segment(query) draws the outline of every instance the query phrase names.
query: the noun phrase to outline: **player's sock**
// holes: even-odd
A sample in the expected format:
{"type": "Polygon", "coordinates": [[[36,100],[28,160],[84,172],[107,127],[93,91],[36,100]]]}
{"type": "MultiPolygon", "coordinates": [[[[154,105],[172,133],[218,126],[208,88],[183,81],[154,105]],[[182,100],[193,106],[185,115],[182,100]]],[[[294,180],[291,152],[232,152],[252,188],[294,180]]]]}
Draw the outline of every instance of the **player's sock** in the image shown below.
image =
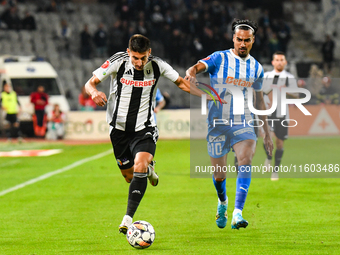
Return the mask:
{"type": "Polygon", "coordinates": [[[264,143],[263,145],[264,149],[267,156],[267,159],[271,160],[272,158],[272,156],[268,154],[270,153],[266,150],[265,145],[264,143]]]}
{"type": "Polygon", "coordinates": [[[132,181],[131,181],[129,189],[129,193],[127,210],[126,215],[129,215],[132,219],[139,205],[140,201],[141,201],[146,190],[147,184],[147,173],[142,173],[134,172],[132,181]]]}
{"type": "Polygon", "coordinates": [[[213,175],[213,181],[216,191],[217,191],[217,195],[221,203],[226,202],[227,198],[226,193],[226,179],[225,179],[221,182],[217,182],[214,177],[213,175]]]}
{"type": "Polygon", "coordinates": [[[243,166],[239,166],[239,170],[236,185],[236,190],[235,205],[235,209],[238,209],[242,211],[245,203],[251,181],[251,165],[241,165],[243,166]]]}
{"type": "Polygon", "coordinates": [[[278,169],[278,168],[281,164],[281,160],[283,155],[284,149],[279,150],[277,149],[275,153],[275,167],[274,169],[277,173],[278,169]]]}

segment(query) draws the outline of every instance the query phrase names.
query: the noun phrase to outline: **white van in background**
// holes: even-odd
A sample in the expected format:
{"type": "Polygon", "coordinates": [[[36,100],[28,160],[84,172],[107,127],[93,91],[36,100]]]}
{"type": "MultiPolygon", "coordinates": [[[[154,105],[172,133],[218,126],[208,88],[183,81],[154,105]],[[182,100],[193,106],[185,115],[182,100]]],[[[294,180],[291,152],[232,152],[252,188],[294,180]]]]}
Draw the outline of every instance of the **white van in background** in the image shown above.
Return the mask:
{"type": "MultiPolygon", "coordinates": [[[[54,104],[58,104],[63,112],[67,112],[70,111],[70,106],[66,98],[64,89],[62,87],[56,71],[49,62],[34,56],[19,56],[5,55],[0,57],[0,91],[3,91],[2,87],[5,79],[10,84],[18,96],[18,99],[21,105],[21,113],[18,119],[22,122],[20,127],[24,129],[29,128],[26,125],[32,125],[32,115],[34,112],[34,106],[30,101],[30,94],[35,91],[39,85],[43,85],[45,87],[45,91],[49,96],[49,104],[46,108],[46,112],[50,112],[54,104]],[[25,128],[21,126],[25,125],[25,128]]],[[[4,113],[2,113],[0,117],[0,124],[3,124],[4,113]]],[[[21,131],[25,133],[25,129],[21,131]]]]}

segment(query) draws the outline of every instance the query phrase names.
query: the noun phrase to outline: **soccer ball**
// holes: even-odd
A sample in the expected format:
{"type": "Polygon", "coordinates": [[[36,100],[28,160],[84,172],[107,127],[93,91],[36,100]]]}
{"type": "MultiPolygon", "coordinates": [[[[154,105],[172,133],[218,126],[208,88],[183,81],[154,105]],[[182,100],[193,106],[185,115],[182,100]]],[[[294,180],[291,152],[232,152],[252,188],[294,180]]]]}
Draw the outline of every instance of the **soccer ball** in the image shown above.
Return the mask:
{"type": "Polygon", "coordinates": [[[153,226],[149,223],[145,221],[137,221],[132,224],[128,228],[126,236],[129,243],[132,247],[139,249],[144,249],[150,247],[154,241],[155,237],[155,232],[153,226]]]}

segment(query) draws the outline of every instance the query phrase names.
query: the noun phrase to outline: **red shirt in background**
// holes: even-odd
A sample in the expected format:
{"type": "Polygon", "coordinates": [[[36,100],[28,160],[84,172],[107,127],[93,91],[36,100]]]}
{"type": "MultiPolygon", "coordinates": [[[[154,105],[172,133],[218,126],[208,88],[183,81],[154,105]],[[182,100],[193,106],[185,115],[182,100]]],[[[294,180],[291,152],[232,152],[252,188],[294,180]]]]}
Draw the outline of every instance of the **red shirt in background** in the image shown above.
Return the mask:
{"type": "Polygon", "coordinates": [[[42,92],[34,92],[30,94],[31,100],[31,101],[35,106],[35,110],[44,110],[46,105],[48,104],[48,95],[46,93],[42,92]]]}
{"type": "Polygon", "coordinates": [[[91,110],[89,109],[93,110],[97,107],[96,106],[95,102],[91,99],[92,98],[86,95],[80,94],[78,98],[79,102],[79,104],[80,104],[82,108],[81,110],[91,110]]]}

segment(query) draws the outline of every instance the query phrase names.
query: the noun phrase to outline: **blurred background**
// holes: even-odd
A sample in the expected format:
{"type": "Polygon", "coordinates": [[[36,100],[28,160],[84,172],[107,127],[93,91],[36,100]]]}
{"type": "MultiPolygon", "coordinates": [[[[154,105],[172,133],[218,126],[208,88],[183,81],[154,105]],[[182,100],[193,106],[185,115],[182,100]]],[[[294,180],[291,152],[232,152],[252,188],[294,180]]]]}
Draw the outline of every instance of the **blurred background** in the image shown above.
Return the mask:
{"type": "MultiPolygon", "coordinates": [[[[340,37],[340,2],[329,0],[278,0],[274,1],[266,0],[211,1],[199,0],[91,0],[30,0],[7,0],[0,3],[0,55],[13,56],[34,56],[34,61],[48,61],[58,73],[57,81],[60,87],[60,93],[65,95],[71,111],[84,110],[79,98],[82,92],[82,87],[96,69],[109,57],[118,51],[126,51],[129,37],[137,32],[151,38],[153,54],[167,60],[183,77],[188,67],[215,51],[233,48],[231,25],[233,18],[250,19],[258,22],[259,27],[251,53],[264,67],[265,71],[272,70],[271,57],[274,51],[285,51],[288,62],[287,68],[298,80],[298,86],[308,88],[313,94],[309,104],[339,104],[338,97],[323,100],[322,93],[340,94],[340,87],[336,78],[340,76],[340,44],[336,42],[340,37]]],[[[173,109],[190,108],[190,97],[164,78],[159,86],[163,94],[169,99],[166,107],[173,109]]],[[[109,80],[100,85],[99,90],[109,93],[109,80]]],[[[12,58],[8,61],[19,61],[12,58]]]]}

